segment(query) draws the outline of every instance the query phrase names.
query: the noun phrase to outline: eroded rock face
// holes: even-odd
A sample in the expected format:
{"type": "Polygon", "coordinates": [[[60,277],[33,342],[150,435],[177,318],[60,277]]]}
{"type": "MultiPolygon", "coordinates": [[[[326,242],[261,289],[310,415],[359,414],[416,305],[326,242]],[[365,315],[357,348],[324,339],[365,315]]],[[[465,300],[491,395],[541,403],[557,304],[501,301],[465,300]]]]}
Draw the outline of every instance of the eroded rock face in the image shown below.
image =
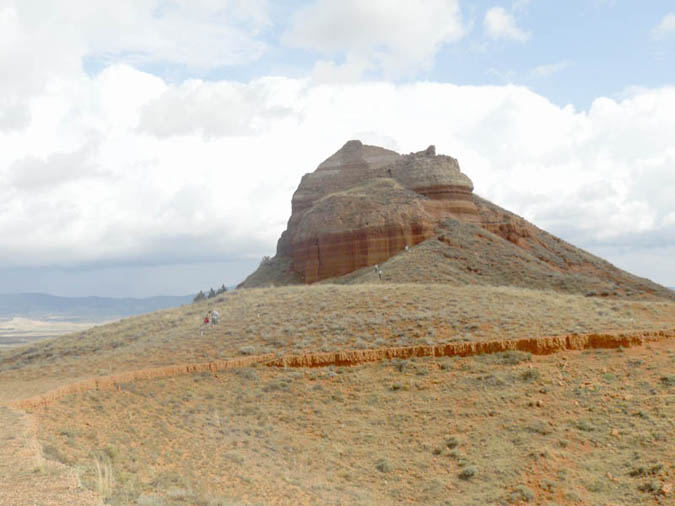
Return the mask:
{"type": "Polygon", "coordinates": [[[393,151],[374,146],[363,145],[359,140],[350,140],[340,150],[319,165],[315,172],[307,174],[303,177],[299,186],[292,198],[292,215],[291,219],[299,213],[313,206],[314,202],[325,195],[352,188],[375,176],[378,168],[391,164],[402,156],[393,151]]]}
{"type": "Polygon", "coordinates": [[[461,172],[456,159],[437,154],[433,145],[421,152],[401,155],[389,150],[351,141],[311,173],[305,175],[293,197],[293,212],[277,246],[277,255],[250,275],[240,286],[245,287],[307,283],[334,278],[337,283],[371,283],[379,279],[368,266],[383,264],[383,282],[410,283],[445,283],[453,285],[479,285],[514,286],[594,296],[629,297],[675,299],[675,292],[650,281],[633,275],[540,229],[532,223],[474,194],[472,181],[461,172]],[[399,255],[407,245],[411,247],[408,253],[399,255]]]}
{"type": "Polygon", "coordinates": [[[479,224],[478,211],[473,201],[473,185],[470,179],[461,172],[457,160],[448,156],[436,155],[433,145],[421,152],[403,155],[379,147],[363,145],[360,141],[352,140],[320,165],[315,172],[304,176],[292,199],[292,215],[277,247],[277,255],[291,258],[293,271],[306,283],[342,275],[363,267],[384,261],[404,249],[406,245],[412,246],[431,237],[437,224],[443,219],[452,218],[479,224]]]}

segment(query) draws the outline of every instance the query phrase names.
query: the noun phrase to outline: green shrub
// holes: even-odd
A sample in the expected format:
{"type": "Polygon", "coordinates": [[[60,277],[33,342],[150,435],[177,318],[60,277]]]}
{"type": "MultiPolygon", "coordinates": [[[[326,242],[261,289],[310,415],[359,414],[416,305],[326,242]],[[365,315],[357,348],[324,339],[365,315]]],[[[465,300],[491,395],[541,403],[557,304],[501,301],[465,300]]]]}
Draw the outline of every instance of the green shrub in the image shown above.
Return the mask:
{"type": "Polygon", "coordinates": [[[660,378],[661,383],[665,385],[666,386],[675,386],[675,375],[665,375],[660,378]]]}
{"type": "Polygon", "coordinates": [[[518,485],[515,489],[511,494],[511,502],[528,502],[532,501],[535,497],[533,490],[529,488],[524,485],[518,485]]]}
{"type": "Polygon", "coordinates": [[[531,361],[531,353],[527,352],[515,351],[508,351],[496,354],[498,359],[499,363],[506,365],[516,365],[522,362],[531,361]]]}
{"type": "Polygon", "coordinates": [[[534,381],[538,379],[540,375],[540,373],[538,369],[537,369],[531,368],[533,369],[528,369],[524,371],[521,375],[521,380],[529,382],[534,381]]]}
{"type": "Polygon", "coordinates": [[[382,458],[377,460],[375,464],[375,468],[379,471],[383,473],[387,473],[392,471],[394,469],[391,465],[386,459],[382,458]]]}
{"type": "Polygon", "coordinates": [[[579,420],[575,423],[575,427],[581,431],[590,432],[595,430],[595,426],[593,425],[589,422],[585,420],[579,420]]]}
{"type": "Polygon", "coordinates": [[[400,372],[404,372],[407,367],[409,363],[407,360],[397,359],[396,359],[391,362],[395,369],[396,369],[400,372]]]}
{"type": "Polygon", "coordinates": [[[255,353],[255,349],[252,345],[248,345],[246,346],[242,346],[239,350],[240,354],[247,355],[252,355],[255,353]]]}
{"type": "Polygon", "coordinates": [[[446,439],[445,444],[448,448],[453,449],[457,447],[460,443],[459,439],[455,436],[451,436],[450,438],[446,439]]]}
{"type": "Polygon", "coordinates": [[[664,468],[663,464],[659,462],[648,465],[640,465],[634,468],[629,472],[630,476],[636,477],[639,476],[656,475],[660,473],[664,468]]]}
{"type": "Polygon", "coordinates": [[[240,369],[236,369],[235,372],[238,376],[244,379],[253,381],[257,381],[259,378],[258,374],[254,369],[250,368],[242,368],[240,369]]]}
{"type": "Polygon", "coordinates": [[[459,478],[464,480],[468,480],[474,477],[477,473],[477,467],[474,465],[469,465],[464,468],[459,474],[459,478]]]}
{"type": "Polygon", "coordinates": [[[63,453],[62,453],[60,449],[52,445],[47,444],[43,448],[43,453],[46,458],[69,465],[72,463],[68,457],[63,453]]]}
{"type": "Polygon", "coordinates": [[[537,421],[524,428],[529,432],[538,434],[543,435],[549,435],[553,432],[549,425],[541,421],[537,421]]]}
{"type": "Polygon", "coordinates": [[[649,493],[657,493],[659,492],[661,488],[661,484],[659,481],[653,480],[652,481],[646,482],[638,486],[638,490],[649,493]]]}

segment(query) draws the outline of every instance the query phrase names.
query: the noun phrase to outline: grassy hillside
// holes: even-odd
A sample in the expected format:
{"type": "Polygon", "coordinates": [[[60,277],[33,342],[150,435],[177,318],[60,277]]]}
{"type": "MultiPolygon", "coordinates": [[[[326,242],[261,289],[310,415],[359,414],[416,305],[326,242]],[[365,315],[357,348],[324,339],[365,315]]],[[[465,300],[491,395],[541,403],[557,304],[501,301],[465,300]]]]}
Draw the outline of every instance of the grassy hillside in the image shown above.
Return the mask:
{"type": "MultiPolygon", "coordinates": [[[[601,297],[675,300],[675,291],[617,268],[608,262],[568,243],[542,230],[518,216],[474,194],[474,202],[479,210],[481,223],[476,225],[452,219],[448,219],[438,224],[435,235],[411,248],[406,253],[402,251],[379,264],[383,272],[382,281],[389,283],[438,283],[450,285],[511,286],[601,297]]],[[[247,288],[299,284],[299,278],[292,270],[292,259],[278,256],[265,262],[239,286],[247,288]]],[[[371,283],[381,281],[371,265],[323,283],[371,283]]]]}
{"type": "MultiPolygon", "coordinates": [[[[675,292],[645,279],[630,274],[615,267],[601,259],[567,244],[549,235],[542,235],[536,242],[532,238],[521,241],[527,248],[518,246],[507,240],[480,227],[448,219],[438,229],[438,235],[404,252],[399,253],[380,265],[384,283],[415,283],[432,284],[439,283],[463,286],[511,286],[560,292],[595,297],[606,297],[626,299],[651,299],[662,298],[675,301],[675,292]],[[540,243],[543,237],[548,241],[545,248],[540,243]]],[[[372,267],[366,267],[331,281],[331,283],[372,283],[380,280],[372,267]]]]}
{"type": "Polygon", "coordinates": [[[179,363],[202,362],[247,354],[316,351],[442,343],[460,340],[483,340],[597,331],[666,328],[675,327],[675,306],[672,302],[588,297],[519,288],[378,283],[350,285],[321,285],[239,290],[200,303],[129,318],[56,339],[0,351],[0,382],[12,387],[0,389],[0,401],[16,396],[37,394],[63,382],[118,372],[179,363]],[[218,328],[203,327],[202,320],[208,309],[216,309],[221,313],[218,328]]]}
{"type": "Polygon", "coordinates": [[[671,435],[675,429],[675,406],[667,400],[675,395],[674,348],[672,340],[640,348],[570,352],[542,357],[516,352],[461,358],[394,360],[370,365],[321,369],[271,369],[264,366],[127,384],[118,391],[97,391],[73,395],[35,413],[47,457],[76,468],[84,485],[104,495],[111,504],[164,504],[168,505],[279,504],[665,504],[662,489],[675,475],[671,435]]]}
{"type": "Polygon", "coordinates": [[[548,290],[472,285],[393,283],[379,282],[237,290],[199,303],[128,318],[66,336],[0,351],[0,420],[20,420],[21,432],[0,432],[16,448],[10,457],[0,457],[4,481],[10,484],[10,505],[60,503],[93,504],[89,490],[113,504],[366,504],[401,503],[448,504],[522,503],[545,504],[663,504],[662,488],[673,481],[673,448],[668,435],[673,432],[673,339],[667,339],[636,349],[563,353],[541,358],[518,353],[460,358],[394,360],[347,368],[286,369],[261,366],[124,383],[115,388],[76,393],[25,414],[2,408],[3,404],[45,393],[80,380],[159,366],[202,362],[268,353],[275,356],[297,353],[467,342],[598,331],[675,328],[675,302],[653,297],[603,296],[591,297],[548,290]],[[203,316],[212,308],[221,313],[218,327],[202,326],[203,316]]]}

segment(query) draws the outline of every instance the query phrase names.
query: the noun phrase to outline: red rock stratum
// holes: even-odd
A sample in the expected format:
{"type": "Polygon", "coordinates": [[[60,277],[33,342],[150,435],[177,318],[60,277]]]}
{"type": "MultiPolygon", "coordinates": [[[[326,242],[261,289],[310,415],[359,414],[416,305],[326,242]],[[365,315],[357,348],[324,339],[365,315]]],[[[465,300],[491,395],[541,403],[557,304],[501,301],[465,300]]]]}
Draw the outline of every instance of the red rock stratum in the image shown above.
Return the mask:
{"type": "Polygon", "coordinates": [[[239,286],[246,287],[308,283],[327,280],[343,283],[371,283],[380,280],[372,268],[377,263],[382,269],[384,282],[440,283],[462,285],[516,286],[595,296],[675,298],[673,291],[619,269],[607,262],[548,233],[522,218],[474,194],[472,180],[461,171],[457,160],[449,156],[437,155],[433,146],[416,153],[401,155],[393,151],[351,140],[302,179],[292,199],[292,214],[278,242],[276,257],[265,262],[239,286]],[[400,258],[405,250],[408,259],[400,258]]]}
{"type": "Polygon", "coordinates": [[[321,164],[314,173],[304,175],[292,199],[292,214],[286,230],[279,241],[277,254],[292,258],[292,270],[306,283],[334,277],[386,260],[408,245],[413,246],[434,235],[435,226],[444,218],[453,218],[478,224],[478,211],[472,199],[473,184],[469,178],[461,172],[457,160],[448,156],[436,155],[433,145],[424,151],[403,156],[382,148],[364,145],[359,140],[352,140],[321,164]]]}
{"type": "Polygon", "coordinates": [[[71,394],[93,390],[116,388],[123,384],[135,381],[171,377],[204,372],[216,373],[220,370],[247,367],[256,364],[263,364],[273,367],[302,367],[351,366],[383,360],[404,359],[415,357],[437,357],[468,356],[511,351],[525,351],[539,356],[567,350],[601,349],[638,346],[650,341],[658,341],[675,337],[675,330],[662,330],[658,331],[647,331],[614,333],[572,334],[557,336],[474,342],[450,343],[438,345],[423,345],[361,350],[343,350],[335,352],[291,354],[277,358],[272,354],[245,357],[201,363],[181,364],[126,372],[87,380],[65,385],[50,392],[10,403],[11,408],[28,409],[46,405],[71,394]]]}

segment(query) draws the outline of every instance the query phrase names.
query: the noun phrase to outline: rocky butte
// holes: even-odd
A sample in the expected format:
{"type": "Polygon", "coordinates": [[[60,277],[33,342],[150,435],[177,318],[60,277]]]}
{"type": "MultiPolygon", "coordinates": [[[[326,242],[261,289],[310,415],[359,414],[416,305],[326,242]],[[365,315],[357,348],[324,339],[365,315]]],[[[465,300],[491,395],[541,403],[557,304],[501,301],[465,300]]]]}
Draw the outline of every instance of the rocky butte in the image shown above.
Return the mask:
{"type": "Polygon", "coordinates": [[[405,245],[415,245],[432,236],[438,221],[450,217],[478,223],[478,211],[472,200],[473,184],[467,176],[461,173],[457,160],[447,156],[437,156],[432,145],[425,151],[404,156],[379,147],[363,145],[360,141],[354,140],[348,142],[335,154],[319,165],[316,171],[303,177],[292,199],[292,214],[287,228],[278,243],[277,254],[291,258],[294,272],[298,273],[302,282],[309,283],[338,276],[385,260],[404,249],[405,245]]]}
{"type": "Polygon", "coordinates": [[[650,281],[630,274],[540,229],[518,216],[474,194],[472,180],[461,171],[457,160],[449,156],[436,154],[434,146],[406,156],[377,146],[364,145],[360,140],[351,140],[310,173],[304,175],[292,198],[292,214],[278,242],[276,256],[264,263],[239,286],[245,287],[316,282],[329,279],[345,283],[374,282],[372,265],[386,263],[384,281],[465,284],[511,285],[603,296],[655,296],[675,298],[674,292],[650,281]]]}

